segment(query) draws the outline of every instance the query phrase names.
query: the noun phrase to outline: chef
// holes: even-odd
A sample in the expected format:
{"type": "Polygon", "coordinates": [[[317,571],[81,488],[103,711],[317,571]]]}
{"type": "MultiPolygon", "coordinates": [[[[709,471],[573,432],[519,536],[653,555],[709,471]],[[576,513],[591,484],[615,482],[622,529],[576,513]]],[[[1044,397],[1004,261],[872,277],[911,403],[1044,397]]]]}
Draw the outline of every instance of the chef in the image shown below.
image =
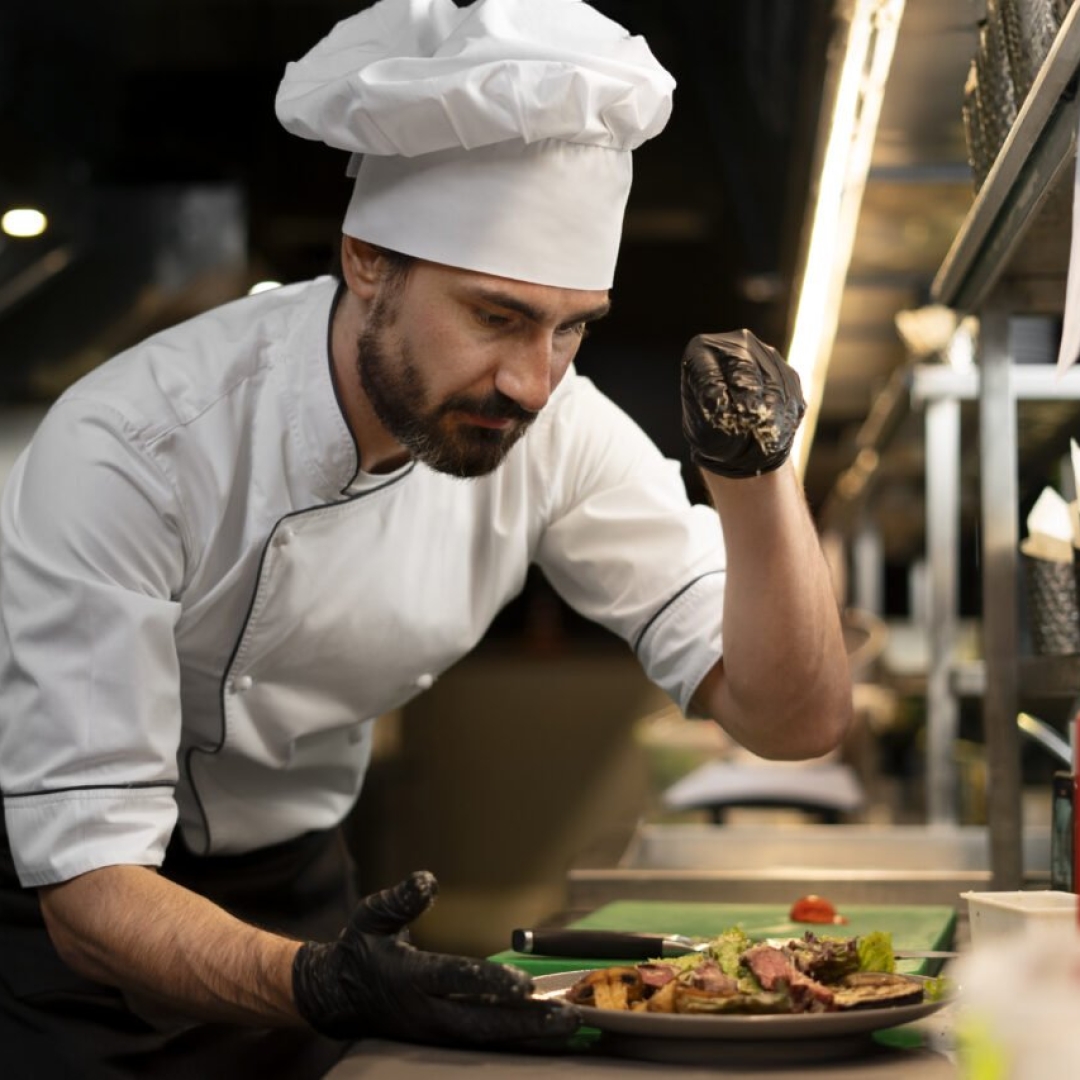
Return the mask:
{"type": "Polygon", "coordinates": [[[623,637],[652,679],[686,710],[714,718],[750,750],[782,759],[816,756],[838,743],[850,714],[850,690],[835,601],[810,517],[788,455],[804,407],[797,380],[780,355],[747,331],[694,337],[682,358],[684,429],[716,508],[689,504],[678,468],[573,366],[587,326],[607,312],[634,149],[666,125],[674,84],[644,44],[579,0],[386,0],[341,23],[283,76],[276,109],[286,129],[351,153],[356,182],[343,225],[340,274],[239,300],[160,333],[91,372],[57,400],[7,482],[0,515],[0,1042],[19,1076],[320,1076],[351,1039],[369,1036],[489,1046],[547,1045],[575,1027],[569,1007],[529,1001],[529,978],[502,965],[414,949],[404,931],[435,900],[436,880],[424,871],[360,901],[338,830],[360,792],[376,717],[406,703],[470,650],[537,564],[569,605],[623,637]]]}

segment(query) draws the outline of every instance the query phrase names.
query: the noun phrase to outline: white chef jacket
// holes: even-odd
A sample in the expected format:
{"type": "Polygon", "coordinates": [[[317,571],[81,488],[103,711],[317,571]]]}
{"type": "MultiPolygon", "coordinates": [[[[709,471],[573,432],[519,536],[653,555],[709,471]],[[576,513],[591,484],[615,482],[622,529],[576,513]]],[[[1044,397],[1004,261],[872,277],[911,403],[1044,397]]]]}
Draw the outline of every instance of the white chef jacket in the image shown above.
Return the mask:
{"type": "Polygon", "coordinates": [[[6,482],[0,516],[0,788],[17,872],[26,887],[54,883],[107,864],[159,865],[177,821],[188,846],[199,853],[241,853],[337,824],[354,804],[369,757],[373,719],[407,702],[474,646],[536,562],[568,604],[626,639],[650,676],[682,706],[721,653],[720,618],[725,577],[719,520],[711,508],[689,505],[677,463],[665,460],[634,422],[572,369],[535,423],[493,474],[465,482],[413,462],[388,476],[358,474],[356,448],[337,401],[330,370],[329,328],[337,283],[325,278],[239,300],[167,330],[101,366],[62,394],[6,482]]]}

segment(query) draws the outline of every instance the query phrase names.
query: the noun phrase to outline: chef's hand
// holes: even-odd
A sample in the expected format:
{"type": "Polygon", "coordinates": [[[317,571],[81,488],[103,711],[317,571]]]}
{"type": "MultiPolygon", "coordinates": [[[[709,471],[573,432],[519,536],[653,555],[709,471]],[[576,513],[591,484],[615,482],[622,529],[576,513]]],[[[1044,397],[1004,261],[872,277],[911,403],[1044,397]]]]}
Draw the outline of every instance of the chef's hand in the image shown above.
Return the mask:
{"type": "Polygon", "coordinates": [[[431,905],[437,893],[436,879],[423,870],[392,887],[364,899],[336,943],[305,943],[297,953],[293,967],[293,996],[301,1016],[317,1031],[336,1038],[384,1037],[403,1041],[444,1045],[483,1045],[512,1044],[569,1037],[580,1023],[572,1007],[559,1002],[529,1000],[533,982],[524,972],[485,960],[420,951],[406,941],[405,928],[431,905]]]}
{"type": "Polygon", "coordinates": [[[683,432],[690,444],[692,460],[707,471],[739,479],[775,470],[787,459],[805,407],[798,375],[775,349],[759,340],[749,329],[730,332],[697,335],[689,342],[682,359],[683,432]]]}

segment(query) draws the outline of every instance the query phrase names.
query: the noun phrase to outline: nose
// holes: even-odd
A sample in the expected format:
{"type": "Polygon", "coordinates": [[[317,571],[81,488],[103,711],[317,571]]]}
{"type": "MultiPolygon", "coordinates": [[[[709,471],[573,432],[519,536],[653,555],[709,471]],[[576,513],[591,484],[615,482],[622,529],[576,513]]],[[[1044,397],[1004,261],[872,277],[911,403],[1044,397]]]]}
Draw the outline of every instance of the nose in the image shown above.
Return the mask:
{"type": "Polygon", "coordinates": [[[497,389],[524,409],[538,413],[548,401],[557,377],[555,352],[551,338],[545,334],[535,334],[526,343],[518,342],[510,345],[500,361],[496,374],[495,384],[497,389]]]}

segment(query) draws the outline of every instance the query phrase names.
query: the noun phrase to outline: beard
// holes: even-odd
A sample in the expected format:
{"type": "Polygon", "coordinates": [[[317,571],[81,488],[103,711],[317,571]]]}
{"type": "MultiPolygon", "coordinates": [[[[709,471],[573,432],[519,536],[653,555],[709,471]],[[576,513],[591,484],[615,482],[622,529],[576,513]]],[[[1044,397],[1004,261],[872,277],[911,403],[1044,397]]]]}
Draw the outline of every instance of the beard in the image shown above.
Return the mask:
{"type": "Polygon", "coordinates": [[[377,298],[358,341],[358,368],[361,385],[375,413],[388,432],[418,460],[434,470],[460,478],[474,478],[488,474],[502,463],[510,449],[524,434],[536,416],[497,390],[486,396],[455,394],[431,406],[425,379],[407,343],[395,341],[392,333],[398,310],[396,289],[377,298]],[[494,420],[512,420],[512,426],[499,430],[457,421],[454,415],[462,413],[494,420]]]}

